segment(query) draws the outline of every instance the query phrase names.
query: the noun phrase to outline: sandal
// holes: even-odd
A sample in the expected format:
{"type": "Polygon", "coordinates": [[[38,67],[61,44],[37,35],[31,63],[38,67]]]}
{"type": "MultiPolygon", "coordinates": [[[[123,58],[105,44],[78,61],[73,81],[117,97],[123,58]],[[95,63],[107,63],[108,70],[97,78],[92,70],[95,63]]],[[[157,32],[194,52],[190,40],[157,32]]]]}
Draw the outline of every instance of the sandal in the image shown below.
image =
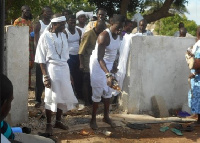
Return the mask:
{"type": "Polygon", "coordinates": [[[165,132],[170,129],[169,128],[168,126],[167,126],[162,127],[160,128],[160,132],[165,132]]]}
{"type": "Polygon", "coordinates": [[[175,124],[174,127],[175,128],[181,131],[185,130],[184,129],[182,125],[183,124],[175,124]]]}
{"type": "Polygon", "coordinates": [[[177,129],[173,128],[171,128],[171,131],[176,134],[176,135],[181,136],[183,135],[181,131],[177,129]]]}
{"type": "Polygon", "coordinates": [[[189,125],[183,130],[187,132],[192,132],[194,130],[193,126],[189,125]]]}

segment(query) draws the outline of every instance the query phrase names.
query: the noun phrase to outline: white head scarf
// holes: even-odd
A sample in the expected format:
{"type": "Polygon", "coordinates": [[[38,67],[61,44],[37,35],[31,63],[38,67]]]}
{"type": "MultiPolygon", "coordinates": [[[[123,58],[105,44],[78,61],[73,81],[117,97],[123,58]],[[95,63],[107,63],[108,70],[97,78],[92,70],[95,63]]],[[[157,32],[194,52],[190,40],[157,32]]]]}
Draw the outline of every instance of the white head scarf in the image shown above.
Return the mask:
{"type": "Polygon", "coordinates": [[[61,22],[66,21],[66,20],[65,16],[61,16],[59,17],[58,17],[51,19],[51,21],[47,27],[45,28],[44,33],[47,31],[49,31],[50,28],[52,28],[52,23],[55,22],[61,22]]]}
{"type": "Polygon", "coordinates": [[[82,9],[80,12],[79,10],[76,14],[76,18],[77,18],[81,15],[83,15],[88,16],[86,14],[82,9]]]}
{"type": "Polygon", "coordinates": [[[85,12],[82,10],[76,13],[76,18],[77,18],[81,15],[85,15],[87,17],[91,18],[93,16],[93,12],[85,12]]]}

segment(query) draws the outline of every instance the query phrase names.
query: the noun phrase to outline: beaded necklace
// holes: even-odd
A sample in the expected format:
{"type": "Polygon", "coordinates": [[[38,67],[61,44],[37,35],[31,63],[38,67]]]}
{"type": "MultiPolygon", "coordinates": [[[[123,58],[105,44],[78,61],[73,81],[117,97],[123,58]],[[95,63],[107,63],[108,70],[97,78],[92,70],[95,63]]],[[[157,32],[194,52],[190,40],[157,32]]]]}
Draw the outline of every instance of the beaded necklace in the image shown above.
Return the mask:
{"type": "Polygon", "coordinates": [[[59,54],[56,47],[55,41],[53,37],[53,34],[52,36],[52,40],[53,40],[56,52],[61,60],[61,56],[63,49],[63,42],[62,37],[60,32],[60,35],[62,43],[61,53],[59,54]]]}

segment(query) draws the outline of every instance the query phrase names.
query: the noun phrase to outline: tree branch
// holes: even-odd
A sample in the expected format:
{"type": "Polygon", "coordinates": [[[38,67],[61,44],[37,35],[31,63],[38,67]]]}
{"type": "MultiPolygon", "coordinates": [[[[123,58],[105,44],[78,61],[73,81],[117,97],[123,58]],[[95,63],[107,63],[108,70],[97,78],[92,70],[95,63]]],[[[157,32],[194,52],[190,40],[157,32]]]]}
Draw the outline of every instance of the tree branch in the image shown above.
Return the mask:
{"type": "Polygon", "coordinates": [[[156,11],[155,11],[152,13],[148,15],[145,15],[143,16],[145,20],[146,19],[148,23],[153,22],[160,19],[166,17],[173,16],[175,15],[168,12],[170,8],[170,7],[172,4],[174,0],[165,0],[165,1],[162,7],[156,11]]]}

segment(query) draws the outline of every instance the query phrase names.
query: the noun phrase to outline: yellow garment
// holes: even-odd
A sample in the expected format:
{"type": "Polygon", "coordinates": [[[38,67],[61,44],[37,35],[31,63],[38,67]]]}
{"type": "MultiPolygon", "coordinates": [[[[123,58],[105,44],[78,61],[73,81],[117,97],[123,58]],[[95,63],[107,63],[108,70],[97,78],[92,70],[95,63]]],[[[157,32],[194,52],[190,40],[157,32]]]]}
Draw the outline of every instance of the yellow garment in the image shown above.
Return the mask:
{"type": "Polygon", "coordinates": [[[87,32],[95,27],[96,27],[97,23],[97,21],[90,21],[85,28],[85,34],[87,32]]]}
{"type": "Polygon", "coordinates": [[[83,61],[84,59],[83,63],[84,67],[84,72],[89,72],[89,67],[90,57],[91,55],[93,50],[94,50],[97,38],[97,34],[95,33],[94,29],[92,29],[90,30],[84,34],[83,39],[82,37],[81,43],[79,47],[79,54],[83,55],[83,61]]]}

